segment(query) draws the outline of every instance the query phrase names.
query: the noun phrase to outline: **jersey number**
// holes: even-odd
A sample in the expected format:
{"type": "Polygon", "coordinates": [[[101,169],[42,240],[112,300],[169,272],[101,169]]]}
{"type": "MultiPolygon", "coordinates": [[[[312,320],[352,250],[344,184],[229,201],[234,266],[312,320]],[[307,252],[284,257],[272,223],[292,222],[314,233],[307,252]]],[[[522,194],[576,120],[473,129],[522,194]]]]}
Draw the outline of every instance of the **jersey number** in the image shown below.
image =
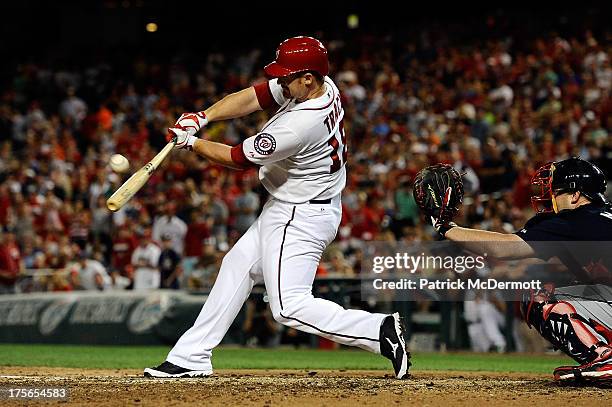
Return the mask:
{"type": "Polygon", "coordinates": [[[332,150],[330,154],[330,158],[332,159],[332,164],[330,167],[330,173],[334,173],[338,171],[342,166],[346,164],[347,158],[346,133],[345,133],[343,119],[339,123],[339,130],[341,135],[342,145],[342,160],[340,160],[340,150],[339,152],[340,144],[335,136],[336,135],[332,135],[328,141],[328,145],[332,146],[332,150]]]}

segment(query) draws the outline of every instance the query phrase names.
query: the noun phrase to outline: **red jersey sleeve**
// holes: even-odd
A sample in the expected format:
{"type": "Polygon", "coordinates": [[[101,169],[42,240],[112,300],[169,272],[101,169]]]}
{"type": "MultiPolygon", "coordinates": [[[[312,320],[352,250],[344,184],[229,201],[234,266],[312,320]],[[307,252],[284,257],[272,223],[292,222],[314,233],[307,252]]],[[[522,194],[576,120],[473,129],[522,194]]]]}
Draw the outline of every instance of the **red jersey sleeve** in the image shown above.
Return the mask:
{"type": "Polygon", "coordinates": [[[259,104],[262,109],[267,109],[277,104],[273,96],[269,86],[269,82],[264,82],[254,86],[254,88],[259,104]]]}

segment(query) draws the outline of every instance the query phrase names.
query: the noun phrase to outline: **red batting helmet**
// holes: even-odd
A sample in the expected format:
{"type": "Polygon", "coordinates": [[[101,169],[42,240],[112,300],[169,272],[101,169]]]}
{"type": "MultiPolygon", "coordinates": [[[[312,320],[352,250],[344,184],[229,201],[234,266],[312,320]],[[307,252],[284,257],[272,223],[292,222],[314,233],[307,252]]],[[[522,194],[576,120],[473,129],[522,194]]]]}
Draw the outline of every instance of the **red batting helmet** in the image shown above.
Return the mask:
{"type": "Polygon", "coordinates": [[[304,36],[299,36],[285,40],[278,46],[275,61],[267,65],[264,69],[266,74],[271,77],[283,77],[295,73],[305,71],[315,71],[324,76],[328,75],[329,69],[329,65],[327,51],[321,42],[315,38],[304,36]]]}

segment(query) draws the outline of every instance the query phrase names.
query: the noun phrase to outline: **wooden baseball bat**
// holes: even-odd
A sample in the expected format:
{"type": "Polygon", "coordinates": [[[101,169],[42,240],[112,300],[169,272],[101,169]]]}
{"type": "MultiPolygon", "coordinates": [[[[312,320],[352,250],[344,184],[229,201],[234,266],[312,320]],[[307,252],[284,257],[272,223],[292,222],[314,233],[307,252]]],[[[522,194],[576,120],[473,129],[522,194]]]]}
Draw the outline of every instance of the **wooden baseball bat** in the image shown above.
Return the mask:
{"type": "Polygon", "coordinates": [[[172,150],[176,143],[176,139],[173,139],[149,162],[135,173],[119,187],[107,201],[107,206],[109,210],[115,212],[122,208],[143,186],[148,180],[152,174],[164,160],[172,150]]]}

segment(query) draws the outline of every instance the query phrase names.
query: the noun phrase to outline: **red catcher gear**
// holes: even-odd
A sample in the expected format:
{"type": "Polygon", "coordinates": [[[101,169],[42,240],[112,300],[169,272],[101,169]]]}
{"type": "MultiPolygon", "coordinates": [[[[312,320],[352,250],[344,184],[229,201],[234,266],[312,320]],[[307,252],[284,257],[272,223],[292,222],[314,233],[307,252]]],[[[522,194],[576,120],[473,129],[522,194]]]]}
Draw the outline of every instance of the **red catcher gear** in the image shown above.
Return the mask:
{"type": "Polygon", "coordinates": [[[537,213],[546,213],[553,212],[553,202],[552,179],[552,163],[548,163],[538,169],[532,178],[531,182],[532,190],[532,195],[531,200],[532,206],[537,213]]]}
{"type": "Polygon", "coordinates": [[[286,76],[294,73],[306,71],[315,71],[325,77],[329,71],[329,66],[327,50],[320,41],[314,38],[305,36],[299,36],[285,40],[278,46],[275,61],[267,65],[264,69],[267,75],[274,78],[286,76]]]}
{"type": "Polygon", "coordinates": [[[606,199],[604,194],[606,190],[606,181],[604,173],[595,165],[589,162],[576,157],[572,157],[565,160],[549,163],[538,169],[532,180],[532,185],[534,188],[534,195],[532,198],[532,205],[537,212],[557,212],[553,198],[554,193],[574,192],[577,191],[588,198],[591,202],[602,204],[606,203],[606,199]],[[544,208],[540,208],[542,204],[544,208]]]}

